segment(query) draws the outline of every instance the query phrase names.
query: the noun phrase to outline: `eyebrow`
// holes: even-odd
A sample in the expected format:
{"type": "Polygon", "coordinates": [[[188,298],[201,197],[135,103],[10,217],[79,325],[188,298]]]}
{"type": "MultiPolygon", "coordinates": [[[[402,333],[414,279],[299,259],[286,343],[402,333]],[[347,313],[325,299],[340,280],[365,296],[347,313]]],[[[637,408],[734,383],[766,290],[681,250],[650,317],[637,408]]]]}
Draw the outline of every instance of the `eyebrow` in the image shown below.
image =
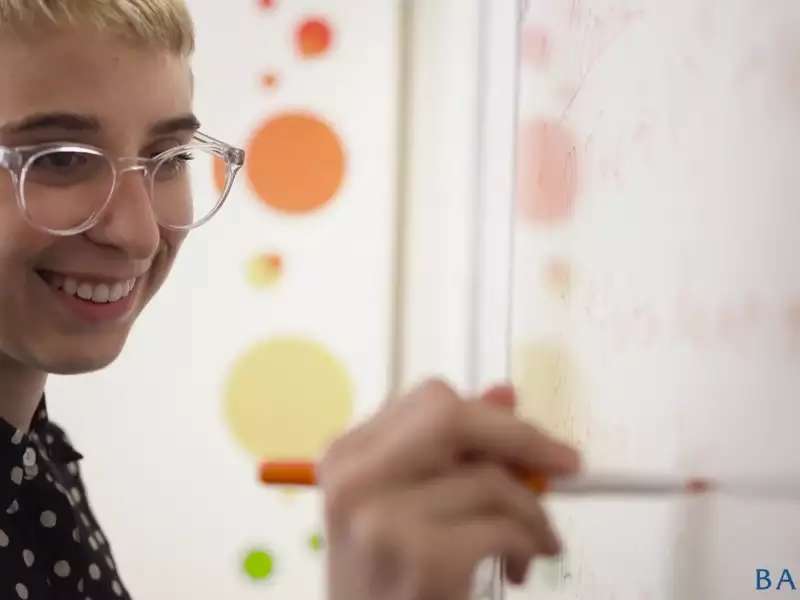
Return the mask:
{"type": "MultiPolygon", "coordinates": [[[[55,129],[74,132],[98,133],[102,127],[99,119],[95,116],[72,113],[44,113],[42,114],[35,114],[16,122],[9,123],[0,128],[0,132],[6,134],[18,134],[50,129],[55,129]]],[[[151,135],[164,135],[184,131],[197,131],[200,127],[199,119],[193,114],[186,114],[156,122],[150,129],[151,135]]]]}
{"type": "Polygon", "coordinates": [[[176,117],[163,120],[156,123],[151,127],[150,132],[153,135],[163,135],[183,131],[196,131],[200,129],[201,125],[195,114],[186,114],[176,117]]]}
{"type": "Polygon", "coordinates": [[[58,129],[71,131],[90,132],[96,132],[100,130],[101,126],[98,119],[91,116],[69,113],[45,113],[41,114],[34,114],[19,121],[10,123],[3,126],[0,130],[4,133],[16,134],[48,129],[58,129]]]}

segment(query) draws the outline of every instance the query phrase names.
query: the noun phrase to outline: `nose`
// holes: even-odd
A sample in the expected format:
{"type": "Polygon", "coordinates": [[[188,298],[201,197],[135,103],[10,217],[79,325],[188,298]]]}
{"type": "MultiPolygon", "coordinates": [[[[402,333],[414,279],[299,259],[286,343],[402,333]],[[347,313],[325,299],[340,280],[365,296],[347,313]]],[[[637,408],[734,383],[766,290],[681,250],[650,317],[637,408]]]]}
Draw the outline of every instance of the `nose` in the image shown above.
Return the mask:
{"type": "Polygon", "coordinates": [[[152,206],[143,167],[133,166],[118,171],[117,186],[109,203],[97,224],[86,232],[87,237],[98,244],[115,247],[121,250],[131,259],[149,259],[157,252],[161,237],[160,230],[152,206]]]}

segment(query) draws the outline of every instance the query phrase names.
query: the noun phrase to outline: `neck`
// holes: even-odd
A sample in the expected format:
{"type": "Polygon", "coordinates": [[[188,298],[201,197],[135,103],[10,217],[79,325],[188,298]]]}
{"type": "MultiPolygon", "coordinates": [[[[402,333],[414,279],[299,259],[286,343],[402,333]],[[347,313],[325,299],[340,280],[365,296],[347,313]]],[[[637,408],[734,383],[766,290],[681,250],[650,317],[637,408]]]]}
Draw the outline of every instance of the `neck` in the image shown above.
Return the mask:
{"type": "Polygon", "coordinates": [[[44,390],[47,374],[43,372],[22,365],[10,359],[0,355],[0,416],[13,426],[27,432],[44,390]]]}

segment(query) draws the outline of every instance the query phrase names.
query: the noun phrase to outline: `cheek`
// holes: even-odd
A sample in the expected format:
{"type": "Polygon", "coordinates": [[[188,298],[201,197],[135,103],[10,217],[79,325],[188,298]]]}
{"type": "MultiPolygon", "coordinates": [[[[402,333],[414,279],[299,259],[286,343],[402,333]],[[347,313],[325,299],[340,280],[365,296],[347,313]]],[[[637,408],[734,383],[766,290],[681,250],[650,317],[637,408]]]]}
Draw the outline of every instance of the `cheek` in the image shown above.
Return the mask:
{"type": "Polygon", "coordinates": [[[27,272],[34,268],[39,260],[45,255],[54,242],[54,238],[33,228],[24,220],[16,202],[16,198],[10,190],[10,185],[6,185],[6,179],[0,170],[0,281],[9,282],[21,273],[27,272]]]}
{"type": "Polygon", "coordinates": [[[168,275],[179,251],[187,235],[185,232],[178,232],[162,229],[161,234],[161,243],[159,251],[153,262],[152,271],[152,279],[156,289],[162,284],[168,275]]]}

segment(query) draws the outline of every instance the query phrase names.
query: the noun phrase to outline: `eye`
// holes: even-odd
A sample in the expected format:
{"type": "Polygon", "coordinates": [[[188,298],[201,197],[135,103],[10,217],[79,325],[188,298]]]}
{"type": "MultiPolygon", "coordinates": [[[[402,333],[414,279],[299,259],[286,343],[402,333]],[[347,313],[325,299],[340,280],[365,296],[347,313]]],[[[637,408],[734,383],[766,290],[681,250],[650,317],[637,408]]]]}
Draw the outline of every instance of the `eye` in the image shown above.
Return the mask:
{"type": "Polygon", "coordinates": [[[89,152],[62,150],[58,150],[42,154],[36,157],[28,164],[26,174],[26,181],[51,185],[71,185],[88,181],[99,176],[105,177],[111,172],[111,168],[105,158],[100,155],[89,152]]]}
{"type": "Polygon", "coordinates": [[[54,152],[41,157],[34,163],[36,167],[55,171],[62,170],[78,169],[86,165],[89,161],[89,157],[85,154],[74,152],[54,152]]]}
{"type": "Polygon", "coordinates": [[[187,166],[189,162],[195,159],[194,154],[188,150],[165,158],[160,164],[155,174],[156,181],[163,181],[175,178],[188,171],[187,166]]]}

